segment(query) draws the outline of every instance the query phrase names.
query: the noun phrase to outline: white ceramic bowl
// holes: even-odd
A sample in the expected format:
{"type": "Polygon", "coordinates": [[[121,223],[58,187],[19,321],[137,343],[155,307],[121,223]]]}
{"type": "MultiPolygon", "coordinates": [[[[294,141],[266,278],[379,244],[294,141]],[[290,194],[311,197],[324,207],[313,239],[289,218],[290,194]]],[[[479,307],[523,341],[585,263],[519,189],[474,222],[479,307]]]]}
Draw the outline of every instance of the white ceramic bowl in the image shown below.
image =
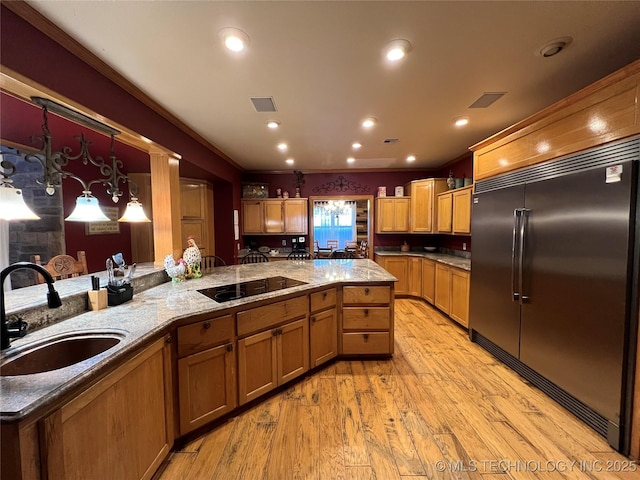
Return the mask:
{"type": "Polygon", "coordinates": [[[422,247],[428,252],[434,252],[436,251],[438,247],[428,246],[422,247]]]}

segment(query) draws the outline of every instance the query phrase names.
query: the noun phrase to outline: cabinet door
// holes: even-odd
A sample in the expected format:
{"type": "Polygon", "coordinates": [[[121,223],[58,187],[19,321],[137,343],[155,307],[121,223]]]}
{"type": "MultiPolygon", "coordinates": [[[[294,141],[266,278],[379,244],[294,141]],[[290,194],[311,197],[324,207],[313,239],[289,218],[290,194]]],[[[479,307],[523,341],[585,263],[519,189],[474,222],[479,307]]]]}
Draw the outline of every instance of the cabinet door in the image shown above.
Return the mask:
{"type": "Polygon", "coordinates": [[[450,316],[455,320],[464,326],[468,328],[469,306],[469,272],[455,268],[451,268],[451,274],[450,278],[451,284],[451,295],[450,316]]]}
{"type": "Polygon", "coordinates": [[[181,179],[180,182],[181,195],[180,200],[182,218],[192,218],[205,219],[205,214],[206,190],[206,185],[202,183],[181,179]]]}
{"type": "Polygon", "coordinates": [[[408,258],[399,256],[400,257],[387,257],[385,260],[385,269],[399,280],[395,283],[395,293],[398,295],[406,295],[409,293],[408,276],[408,258]]]}
{"type": "Polygon", "coordinates": [[[284,233],[284,215],[283,202],[279,200],[266,200],[263,202],[264,206],[264,233],[284,233]]]}
{"type": "Polygon", "coordinates": [[[395,199],[394,204],[394,231],[399,232],[409,232],[409,218],[410,200],[407,198],[402,198],[400,199],[395,199]]]}
{"type": "Polygon", "coordinates": [[[453,197],[451,193],[438,195],[438,232],[449,233],[452,231],[452,219],[453,201],[453,197]]]}
{"type": "Polygon", "coordinates": [[[436,262],[432,260],[428,259],[422,259],[422,298],[429,302],[429,303],[434,304],[435,300],[435,270],[436,262]]]}
{"type": "Polygon", "coordinates": [[[178,360],[179,391],[180,433],[182,435],[211,421],[234,409],[236,405],[235,396],[236,387],[235,376],[235,357],[233,343],[229,343],[178,360]]]}
{"type": "Polygon", "coordinates": [[[313,368],[337,356],[338,343],[337,340],[337,310],[333,308],[322,312],[310,315],[310,367],[313,368]]]}
{"type": "Polygon", "coordinates": [[[435,301],[435,306],[444,312],[448,314],[450,310],[450,267],[438,263],[436,264],[435,301]]]}
{"type": "Polygon", "coordinates": [[[40,429],[42,434],[41,460],[44,476],[50,480],[150,479],[170,450],[172,439],[168,419],[172,418],[171,409],[173,394],[166,386],[171,384],[166,379],[170,378],[170,351],[164,339],[161,339],[53,413],[41,421],[40,429]]]}
{"type": "Polygon", "coordinates": [[[454,234],[471,234],[471,202],[472,192],[471,187],[462,190],[453,192],[453,220],[452,229],[454,234]]]}
{"type": "Polygon", "coordinates": [[[239,394],[238,403],[241,405],[262,395],[275,388],[278,384],[277,371],[276,339],[277,328],[238,340],[238,386],[239,394]]]}
{"type": "Polygon", "coordinates": [[[300,320],[289,323],[278,329],[277,342],[277,346],[278,360],[277,364],[278,372],[278,384],[281,385],[305,373],[309,368],[309,328],[308,317],[300,320]]]}
{"type": "Polygon", "coordinates": [[[206,226],[204,220],[192,219],[181,221],[183,242],[184,249],[188,246],[186,240],[191,236],[195,241],[202,254],[208,253],[208,246],[206,241],[207,235],[205,230],[206,226]]]}
{"type": "Polygon", "coordinates": [[[420,297],[422,293],[422,259],[415,257],[409,257],[408,261],[409,265],[409,294],[413,296],[420,297]]]}
{"type": "Polygon", "coordinates": [[[389,233],[395,231],[395,210],[394,199],[390,198],[379,198],[376,202],[376,233],[389,233]]]}
{"type": "Polygon", "coordinates": [[[244,234],[259,234],[264,233],[263,205],[261,201],[256,200],[254,201],[242,201],[243,217],[242,222],[244,234]]]}
{"type": "Polygon", "coordinates": [[[288,233],[306,235],[308,231],[308,204],[307,200],[302,200],[290,199],[283,202],[284,204],[284,218],[285,232],[288,233]]]}
{"type": "Polygon", "coordinates": [[[410,221],[411,231],[416,233],[425,232],[429,233],[433,231],[434,191],[434,180],[424,180],[426,181],[413,182],[411,185],[410,197],[411,195],[411,210],[410,221]]]}

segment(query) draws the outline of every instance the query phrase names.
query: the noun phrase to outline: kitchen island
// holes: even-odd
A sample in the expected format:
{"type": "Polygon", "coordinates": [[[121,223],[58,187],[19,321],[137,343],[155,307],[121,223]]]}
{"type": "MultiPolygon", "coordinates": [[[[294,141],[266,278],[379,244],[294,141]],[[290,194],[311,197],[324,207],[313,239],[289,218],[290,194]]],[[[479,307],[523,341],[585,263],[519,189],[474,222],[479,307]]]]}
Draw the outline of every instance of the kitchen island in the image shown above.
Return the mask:
{"type": "MultiPolygon", "coordinates": [[[[48,478],[64,478],[65,472],[81,470],[84,476],[97,474],[82,462],[83,455],[98,455],[105,466],[111,462],[107,453],[97,452],[99,446],[122,440],[128,449],[138,449],[138,439],[115,439],[108,434],[111,423],[104,424],[105,418],[121,424],[119,408],[128,401],[126,391],[140,401],[128,403],[135,413],[125,416],[134,424],[126,425],[126,431],[156,432],[155,441],[146,442],[146,461],[130,466],[139,478],[150,478],[177,438],[298,377],[310,369],[340,355],[388,356],[393,353],[393,306],[395,278],[371,260],[309,260],[220,267],[201,278],[178,283],[168,282],[135,295],[132,301],[100,311],[88,312],[36,331],[17,341],[0,358],[0,364],[35,342],[76,331],[113,334],[121,341],[102,353],[74,365],[47,372],[0,378],[2,393],[2,474],[12,478],[38,478],[26,458],[37,455],[48,478]],[[302,283],[289,288],[217,303],[197,290],[280,276],[302,283]],[[52,439],[40,445],[40,438],[52,439]]],[[[109,450],[115,455],[122,445],[109,450]]]]}

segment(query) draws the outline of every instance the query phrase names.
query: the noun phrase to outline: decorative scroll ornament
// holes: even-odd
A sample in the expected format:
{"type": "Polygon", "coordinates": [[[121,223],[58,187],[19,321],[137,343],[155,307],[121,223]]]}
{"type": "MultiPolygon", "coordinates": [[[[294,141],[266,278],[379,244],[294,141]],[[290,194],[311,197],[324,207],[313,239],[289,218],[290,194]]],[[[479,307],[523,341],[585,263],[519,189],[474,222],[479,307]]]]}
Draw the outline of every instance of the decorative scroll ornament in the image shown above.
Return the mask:
{"type": "Polygon", "coordinates": [[[347,193],[345,192],[354,193],[367,193],[371,192],[371,187],[360,184],[360,183],[348,180],[340,174],[335,181],[329,182],[319,186],[317,186],[312,189],[313,193],[325,193],[334,192],[347,193]]]}

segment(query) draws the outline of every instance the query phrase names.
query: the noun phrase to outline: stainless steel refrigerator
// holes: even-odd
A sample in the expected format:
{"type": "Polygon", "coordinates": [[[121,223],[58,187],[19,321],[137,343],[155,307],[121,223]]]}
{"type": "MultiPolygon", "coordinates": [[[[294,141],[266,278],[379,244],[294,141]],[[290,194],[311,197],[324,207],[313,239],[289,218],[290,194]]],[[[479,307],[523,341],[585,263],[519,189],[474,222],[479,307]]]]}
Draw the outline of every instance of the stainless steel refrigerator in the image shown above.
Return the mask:
{"type": "Polygon", "coordinates": [[[559,402],[607,438],[613,447],[624,453],[628,452],[630,414],[638,315],[638,255],[637,216],[638,162],[640,155],[640,137],[614,143],[476,183],[473,201],[472,230],[473,239],[470,304],[470,337],[559,402]]]}

